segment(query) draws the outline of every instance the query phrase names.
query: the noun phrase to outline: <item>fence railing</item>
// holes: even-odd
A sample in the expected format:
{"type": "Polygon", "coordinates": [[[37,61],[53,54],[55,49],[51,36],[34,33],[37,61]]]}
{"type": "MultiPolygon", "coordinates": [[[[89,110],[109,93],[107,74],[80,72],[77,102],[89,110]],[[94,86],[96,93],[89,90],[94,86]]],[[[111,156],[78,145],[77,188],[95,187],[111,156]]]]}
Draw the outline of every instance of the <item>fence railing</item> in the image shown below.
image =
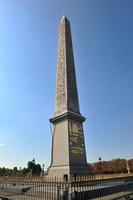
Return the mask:
{"type": "Polygon", "coordinates": [[[83,176],[79,177],[74,176],[67,179],[59,178],[55,177],[49,178],[51,177],[37,177],[28,178],[24,177],[6,177],[0,178],[0,196],[7,196],[11,198],[9,199],[26,200],[80,200],[84,200],[95,199],[102,196],[111,195],[115,193],[132,189],[133,191],[133,176],[121,177],[114,178],[110,179],[103,176],[99,179],[98,179],[94,176],[83,176]]]}

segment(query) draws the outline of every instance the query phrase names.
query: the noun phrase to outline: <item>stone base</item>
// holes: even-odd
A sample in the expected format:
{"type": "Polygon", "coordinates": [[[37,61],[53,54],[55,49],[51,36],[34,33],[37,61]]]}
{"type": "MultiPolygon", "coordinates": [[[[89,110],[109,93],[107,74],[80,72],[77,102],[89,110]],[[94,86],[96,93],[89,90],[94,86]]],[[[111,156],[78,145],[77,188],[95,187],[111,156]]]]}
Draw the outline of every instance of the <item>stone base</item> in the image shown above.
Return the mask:
{"type": "Polygon", "coordinates": [[[88,175],[89,175],[89,169],[88,165],[70,165],[72,166],[67,165],[65,166],[50,166],[49,170],[48,171],[48,176],[51,177],[64,177],[64,175],[68,175],[68,177],[75,175],[79,176],[88,175]]]}

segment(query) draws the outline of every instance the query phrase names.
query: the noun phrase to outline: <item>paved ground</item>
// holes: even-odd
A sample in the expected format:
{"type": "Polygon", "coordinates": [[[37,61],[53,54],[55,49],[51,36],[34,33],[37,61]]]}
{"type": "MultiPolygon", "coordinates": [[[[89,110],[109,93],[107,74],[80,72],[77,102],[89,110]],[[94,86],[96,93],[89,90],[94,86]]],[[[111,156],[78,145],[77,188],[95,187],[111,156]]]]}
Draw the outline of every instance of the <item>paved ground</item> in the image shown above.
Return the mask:
{"type": "MultiPolygon", "coordinates": [[[[125,200],[125,196],[129,195],[130,198],[133,198],[133,191],[124,191],[126,192],[121,192],[111,195],[103,197],[92,199],[95,200],[125,200]]],[[[4,194],[4,191],[2,195],[7,197],[11,200],[44,200],[44,198],[44,197],[40,198],[42,197],[35,197],[26,195],[18,194],[8,193],[8,196],[6,192],[6,194],[4,194]]],[[[47,199],[45,198],[45,200],[52,200],[50,199],[52,198],[47,198],[47,199]]]]}
{"type": "Polygon", "coordinates": [[[93,199],[95,200],[125,200],[125,196],[128,196],[128,194],[131,199],[133,196],[133,191],[124,191],[126,192],[121,192],[111,195],[110,195],[103,197],[93,199]]]}

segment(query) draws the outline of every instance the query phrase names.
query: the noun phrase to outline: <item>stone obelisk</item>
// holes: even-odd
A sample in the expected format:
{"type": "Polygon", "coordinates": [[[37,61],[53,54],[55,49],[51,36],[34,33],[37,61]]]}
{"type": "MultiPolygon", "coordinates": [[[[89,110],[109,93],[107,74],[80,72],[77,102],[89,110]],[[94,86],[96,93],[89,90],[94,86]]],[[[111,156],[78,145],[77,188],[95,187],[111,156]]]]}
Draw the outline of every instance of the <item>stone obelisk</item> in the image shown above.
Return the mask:
{"type": "Polygon", "coordinates": [[[60,23],[59,35],[58,48],[57,74],[56,81],[56,89],[55,108],[55,112],[53,116],[49,121],[53,124],[52,145],[51,160],[51,164],[48,171],[48,176],[60,176],[69,175],[67,176],[76,175],[84,175],[88,174],[88,167],[86,157],[85,145],[84,138],[83,127],[82,123],[86,120],[80,113],[79,105],[77,88],[75,70],[72,42],[71,33],[70,23],[66,16],[63,16],[60,23]]]}

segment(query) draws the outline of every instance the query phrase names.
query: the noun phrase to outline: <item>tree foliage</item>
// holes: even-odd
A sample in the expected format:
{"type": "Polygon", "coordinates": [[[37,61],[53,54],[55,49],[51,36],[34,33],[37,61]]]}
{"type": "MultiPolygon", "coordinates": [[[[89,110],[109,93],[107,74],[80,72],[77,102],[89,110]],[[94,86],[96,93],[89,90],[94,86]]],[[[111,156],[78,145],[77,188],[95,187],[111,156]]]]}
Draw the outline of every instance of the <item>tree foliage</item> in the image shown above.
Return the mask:
{"type": "Polygon", "coordinates": [[[41,170],[41,165],[39,164],[35,164],[35,160],[33,158],[33,160],[28,162],[27,164],[27,168],[23,167],[25,168],[21,168],[20,166],[19,170],[17,167],[12,168],[14,169],[4,168],[6,167],[0,168],[0,176],[25,176],[29,175],[34,176],[39,176],[41,174],[42,168],[41,170]]]}
{"type": "Polygon", "coordinates": [[[89,168],[91,173],[96,174],[112,174],[123,173],[127,173],[128,171],[127,172],[127,167],[129,167],[131,173],[133,173],[133,159],[127,161],[126,159],[113,159],[109,161],[102,161],[91,164],[89,164],[89,168]],[[127,164],[128,162],[128,166],[127,164]]]}

